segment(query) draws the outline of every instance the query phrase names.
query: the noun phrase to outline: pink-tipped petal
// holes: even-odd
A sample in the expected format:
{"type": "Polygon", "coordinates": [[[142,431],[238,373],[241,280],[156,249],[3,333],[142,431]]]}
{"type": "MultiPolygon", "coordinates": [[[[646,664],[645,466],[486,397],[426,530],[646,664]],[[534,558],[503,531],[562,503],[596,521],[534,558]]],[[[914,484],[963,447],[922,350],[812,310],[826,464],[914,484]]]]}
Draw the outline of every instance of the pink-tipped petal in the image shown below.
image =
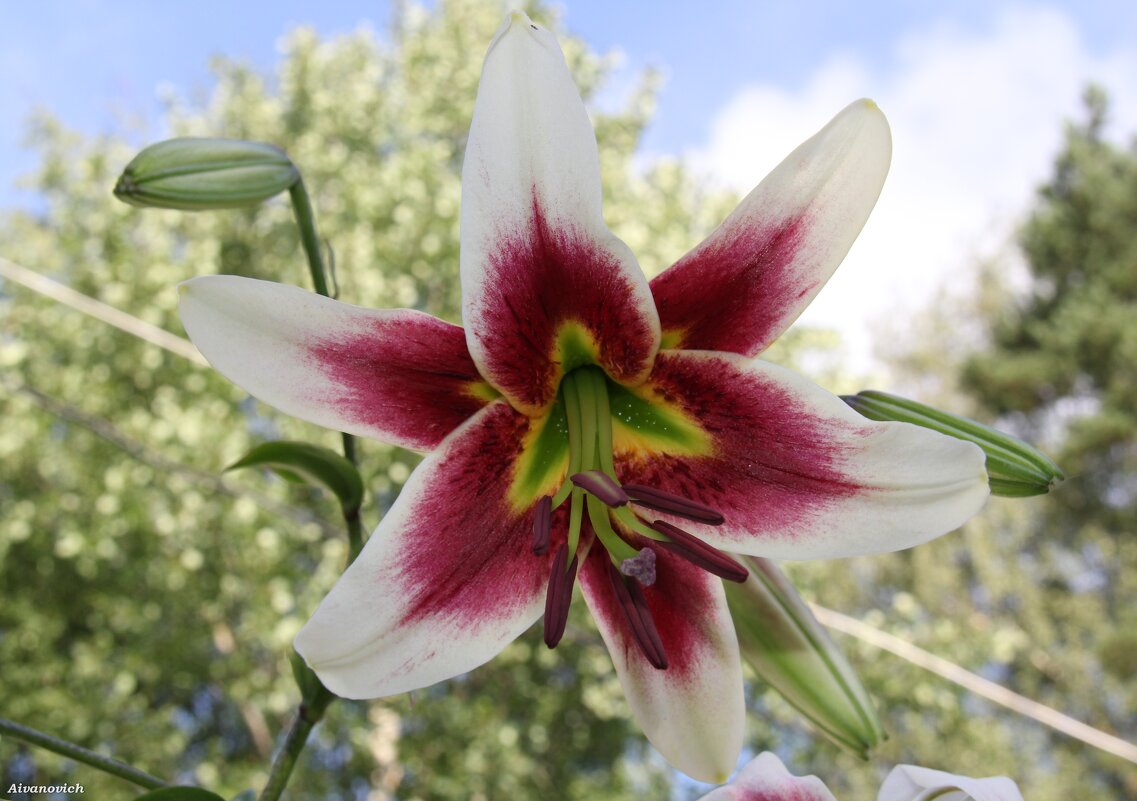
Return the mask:
{"type": "Polygon", "coordinates": [[[649,485],[697,501],[723,513],[725,523],[713,526],[672,518],[674,524],[721,550],[780,559],[830,558],[898,550],[918,544],[956,529],[980,509],[988,495],[984,454],[977,446],[908,424],[871,422],[852,411],[844,402],[790,370],[732,354],[667,350],[660,353],[650,381],[656,396],[665,398],[703,429],[710,442],[710,452],[702,455],[670,455],[633,449],[616,453],[616,472],[622,483],[649,485]]]}
{"type": "Polygon", "coordinates": [[[910,765],[899,765],[890,772],[881,787],[877,801],[926,801],[932,799],[939,801],[1023,801],[1023,797],[1014,781],[1005,777],[992,777],[977,779],[910,765]]]}
{"type": "Polygon", "coordinates": [[[632,711],[649,741],[672,765],[700,781],[722,782],[733,770],[742,746],[745,713],[740,657],[736,638],[720,580],[667,552],[656,552],[656,581],[642,591],[666,658],[667,669],[656,669],[645,656],[628,625],[609,576],[607,551],[594,547],[580,572],[581,588],[609,650],[632,711]]]}
{"type": "Polygon", "coordinates": [[[601,365],[617,382],[636,382],[647,375],[659,341],[659,323],[648,285],[628,247],[609,232],[602,218],[599,161],[591,124],[555,37],[517,11],[506,19],[489,48],[484,65],[463,167],[461,221],[461,269],[464,317],[470,351],[484,376],[520,409],[531,412],[544,408],[554,397],[560,376],[583,358],[601,365]]]}
{"type": "Polygon", "coordinates": [[[433,448],[451,431],[486,404],[489,387],[483,383],[467,351],[462,328],[412,310],[369,310],[346,304],[294,287],[235,276],[208,276],[190,280],[179,286],[181,319],[192,341],[218,371],[254,396],[288,414],[331,428],[421,450],[433,448]]]}
{"type": "MultiPolygon", "coordinates": [[[[424,687],[472,669],[488,661],[541,616],[553,553],[535,557],[530,547],[534,509],[515,513],[508,498],[512,471],[501,467],[516,462],[529,420],[498,399],[461,426],[420,464],[367,544],[297,636],[295,647],[331,691],[348,698],[375,698],[424,687]]],[[[563,520],[554,529],[563,531],[563,520]]]]}
{"type": "Polygon", "coordinates": [[[698,801],[835,801],[834,797],[821,780],[814,776],[796,776],[790,773],[778,757],[771,752],[764,752],[749,762],[728,785],[720,787],[701,797],[698,801]]]}
{"type": "Polygon", "coordinates": [[[671,347],[727,351],[751,356],[761,352],[798,317],[840,264],[865,223],[883,185],[891,157],[891,139],[887,121],[873,102],[861,99],[847,107],[822,130],[791,153],[706,240],[651,282],[665,338],[671,347]]]}

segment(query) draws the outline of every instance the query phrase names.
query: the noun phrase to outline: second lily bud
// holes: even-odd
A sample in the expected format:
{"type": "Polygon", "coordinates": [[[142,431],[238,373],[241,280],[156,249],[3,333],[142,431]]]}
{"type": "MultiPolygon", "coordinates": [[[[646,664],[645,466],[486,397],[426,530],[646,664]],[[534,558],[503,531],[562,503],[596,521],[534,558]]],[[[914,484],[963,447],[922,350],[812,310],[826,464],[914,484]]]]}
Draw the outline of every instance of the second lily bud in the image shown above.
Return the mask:
{"type": "Polygon", "coordinates": [[[125,168],[114,189],[116,197],[134,206],[187,210],[229,209],[254,206],[292,187],[300,179],[300,173],[284,151],[270,144],[237,140],[201,138],[177,138],[157,143],[142,150],[125,168]]]}
{"type": "Polygon", "coordinates": [[[854,395],[842,397],[848,405],[863,416],[871,420],[905,422],[934,430],[959,439],[975,443],[985,451],[991,494],[1006,497],[1024,497],[1045,494],[1066,475],[1049,457],[1033,446],[1011,435],[976,421],[898,396],[878,391],[867,390],[854,395]]]}
{"type": "Polygon", "coordinates": [[[886,737],[870,697],[844,656],[798,594],[790,581],[772,561],[763,558],[739,556],[750,573],[744,584],[724,583],[742,654],[749,665],[830,740],[865,759],[869,751],[886,737]]]}

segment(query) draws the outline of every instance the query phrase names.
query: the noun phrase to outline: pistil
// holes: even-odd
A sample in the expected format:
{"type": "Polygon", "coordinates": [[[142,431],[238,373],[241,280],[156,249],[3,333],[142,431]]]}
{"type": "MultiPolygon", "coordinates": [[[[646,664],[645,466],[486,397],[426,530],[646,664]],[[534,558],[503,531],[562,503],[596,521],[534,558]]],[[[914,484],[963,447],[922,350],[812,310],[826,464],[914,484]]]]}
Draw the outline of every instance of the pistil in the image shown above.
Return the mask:
{"type": "Polygon", "coordinates": [[[597,543],[605,549],[607,571],[617,602],[633,639],[650,664],[664,670],[669,663],[642,589],[656,582],[656,559],[661,549],[719,577],[733,581],[745,581],[747,569],[723,553],[664,520],[642,520],[630,504],[711,525],[723,524],[723,515],[709,506],[673,493],[640,484],[621,484],[615,470],[612,419],[607,380],[601,369],[589,366],[571,370],[563,379],[559,394],[567,422],[569,453],[566,479],[553,495],[538,499],[534,512],[532,551],[538,556],[549,553],[554,511],[567,500],[570,504],[566,536],[553,559],[544,615],[545,642],[551,649],[563,638],[581,551],[580,538],[585,512],[597,543]]]}

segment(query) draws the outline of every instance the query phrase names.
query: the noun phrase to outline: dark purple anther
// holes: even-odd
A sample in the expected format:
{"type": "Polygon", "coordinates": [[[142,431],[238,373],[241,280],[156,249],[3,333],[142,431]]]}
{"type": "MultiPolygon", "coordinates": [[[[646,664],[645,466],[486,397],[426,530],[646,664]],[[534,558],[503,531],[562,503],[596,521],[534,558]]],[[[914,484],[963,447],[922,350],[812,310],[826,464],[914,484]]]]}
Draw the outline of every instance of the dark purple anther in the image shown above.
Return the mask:
{"type": "Polygon", "coordinates": [[[548,551],[551,529],[552,507],[552,496],[544,496],[537,503],[535,510],[533,524],[532,552],[536,555],[544,555],[548,551]]]}
{"type": "Polygon", "coordinates": [[[635,484],[625,484],[622,488],[634,503],[654,510],[671,514],[698,522],[711,525],[721,525],[724,521],[724,516],[715,509],[684,497],[651,487],[635,484]]]}
{"type": "Polygon", "coordinates": [[[671,552],[710,573],[724,579],[740,583],[745,582],[748,576],[748,570],[738,562],[727,555],[684,531],[664,521],[658,520],[652,524],[652,528],[668,537],[671,541],[654,541],[655,545],[671,552]]]}
{"type": "Polygon", "coordinates": [[[619,507],[628,503],[630,497],[616,481],[606,474],[596,469],[571,475],[571,482],[597,498],[610,507],[619,507]]]}
{"type": "Polygon", "coordinates": [[[652,617],[640,584],[634,579],[624,577],[613,563],[608,560],[608,574],[617,602],[638,647],[650,664],[657,669],[662,670],[668,668],[668,662],[661,639],[652,617]]]}
{"type": "Polygon", "coordinates": [[[568,549],[566,544],[562,544],[555,555],[551,571],[550,581],[547,592],[543,626],[545,643],[550,649],[555,648],[563,636],[567,622],[578,564],[578,559],[575,554],[570,564],[566,567],[568,549]]]}
{"type": "Polygon", "coordinates": [[[624,559],[619,566],[619,571],[624,575],[636,579],[642,586],[650,586],[656,582],[656,553],[649,547],[644,547],[635,557],[624,559]]]}

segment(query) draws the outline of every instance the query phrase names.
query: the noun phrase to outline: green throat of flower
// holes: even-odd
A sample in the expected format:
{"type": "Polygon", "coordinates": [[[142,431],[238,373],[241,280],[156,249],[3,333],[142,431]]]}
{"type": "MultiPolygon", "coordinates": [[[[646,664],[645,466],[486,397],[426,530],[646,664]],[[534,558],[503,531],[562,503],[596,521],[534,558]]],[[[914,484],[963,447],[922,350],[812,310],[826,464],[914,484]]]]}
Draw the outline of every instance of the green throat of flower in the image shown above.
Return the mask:
{"type": "Polygon", "coordinates": [[[553,560],[544,616],[544,640],[553,649],[563,636],[580,558],[584,525],[595,535],[591,547],[601,546],[606,552],[605,568],[620,610],[639,649],[654,668],[665,669],[669,663],[643,589],[656,583],[656,550],[669,552],[719,577],[736,582],[746,581],[747,570],[738,562],[667,521],[647,518],[643,510],[653,510],[704,524],[719,525],[724,522],[723,514],[697,501],[656,488],[632,483],[622,483],[615,467],[613,440],[613,405],[608,379],[598,367],[586,366],[569,371],[561,382],[550,430],[567,437],[569,454],[566,478],[555,493],[538,499],[534,516],[532,552],[541,557],[549,552],[555,512],[568,501],[567,533],[553,560]]]}

